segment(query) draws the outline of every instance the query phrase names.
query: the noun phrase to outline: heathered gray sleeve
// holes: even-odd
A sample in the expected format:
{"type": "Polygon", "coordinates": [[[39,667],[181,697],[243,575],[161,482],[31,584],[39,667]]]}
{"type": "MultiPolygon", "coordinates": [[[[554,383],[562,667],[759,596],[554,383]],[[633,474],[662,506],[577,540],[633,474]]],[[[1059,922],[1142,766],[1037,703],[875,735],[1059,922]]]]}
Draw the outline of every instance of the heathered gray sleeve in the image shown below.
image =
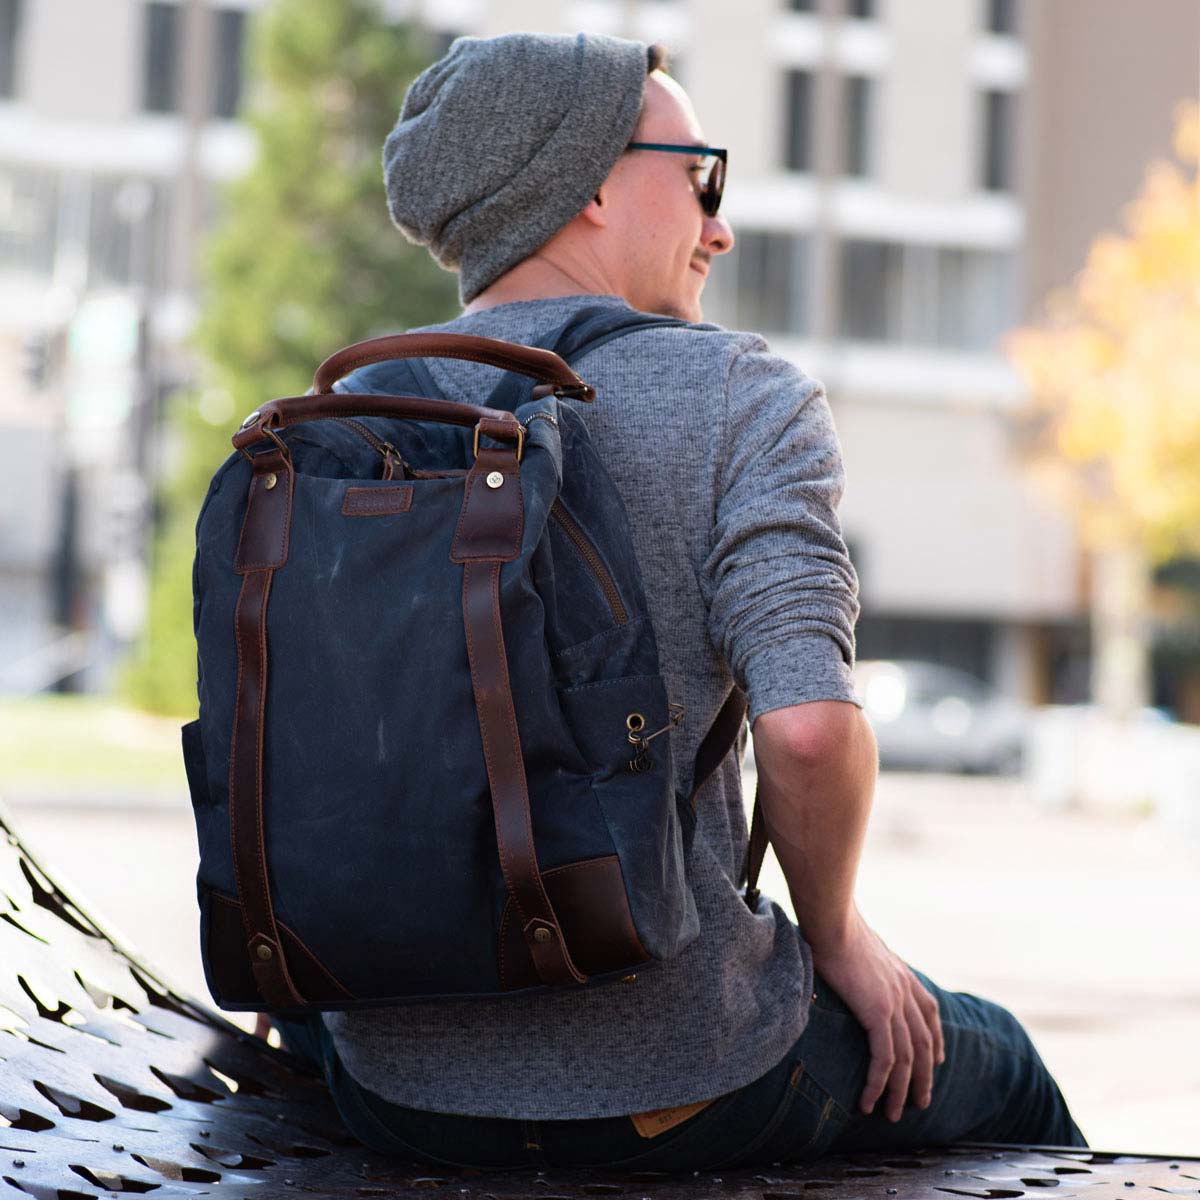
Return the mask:
{"type": "Polygon", "coordinates": [[[730,347],[713,538],[699,583],[709,608],[709,635],[748,697],[751,724],[762,712],[814,700],[842,700],[857,703],[851,679],[858,585],[836,515],[844,478],[839,444],[823,388],[783,357],[770,353],[765,340],[742,334],[730,347]]]}

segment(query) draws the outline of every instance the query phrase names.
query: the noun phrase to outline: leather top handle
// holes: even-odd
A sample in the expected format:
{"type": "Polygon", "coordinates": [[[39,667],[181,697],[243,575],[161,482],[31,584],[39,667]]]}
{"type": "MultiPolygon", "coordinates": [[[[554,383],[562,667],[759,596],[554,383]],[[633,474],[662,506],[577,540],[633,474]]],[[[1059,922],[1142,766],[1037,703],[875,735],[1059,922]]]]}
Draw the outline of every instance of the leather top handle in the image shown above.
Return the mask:
{"type": "Polygon", "coordinates": [[[358,416],[372,416],[429,421],[471,427],[487,422],[482,431],[489,437],[521,438],[524,432],[513,413],[505,411],[450,401],[425,398],[353,393],[333,393],[290,397],[270,401],[247,417],[232,439],[233,447],[244,452],[249,445],[264,439],[275,441],[274,431],[307,421],[358,416]]]}
{"type": "Polygon", "coordinates": [[[314,376],[313,392],[328,393],[338,380],[360,367],[385,360],[408,358],[454,358],[476,361],[521,374],[553,387],[556,393],[587,401],[594,400],[595,392],[558,355],[548,350],[478,336],[446,333],[388,335],[353,344],[334,353],[319,366],[314,376]]]}

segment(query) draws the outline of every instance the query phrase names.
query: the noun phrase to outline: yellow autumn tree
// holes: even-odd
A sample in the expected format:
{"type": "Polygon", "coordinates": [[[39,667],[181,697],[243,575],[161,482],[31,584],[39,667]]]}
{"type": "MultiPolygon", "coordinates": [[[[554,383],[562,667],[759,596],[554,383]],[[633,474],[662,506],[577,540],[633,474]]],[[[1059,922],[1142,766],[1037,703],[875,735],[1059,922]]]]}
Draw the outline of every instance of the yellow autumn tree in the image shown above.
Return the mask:
{"type": "Polygon", "coordinates": [[[1124,213],[1125,233],[1097,238],[1075,283],[1049,300],[1043,322],[1010,335],[1007,351],[1030,389],[1029,425],[1033,467],[1071,509],[1084,544],[1092,555],[1093,697],[1109,711],[1122,716],[1147,701],[1149,672],[1148,603],[1150,568],[1173,557],[1200,552],[1200,185],[1196,174],[1200,150],[1200,108],[1189,103],[1180,107],[1174,136],[1175,161],[1155,163],[1148,171],[1142,189],[1124,213]]]}

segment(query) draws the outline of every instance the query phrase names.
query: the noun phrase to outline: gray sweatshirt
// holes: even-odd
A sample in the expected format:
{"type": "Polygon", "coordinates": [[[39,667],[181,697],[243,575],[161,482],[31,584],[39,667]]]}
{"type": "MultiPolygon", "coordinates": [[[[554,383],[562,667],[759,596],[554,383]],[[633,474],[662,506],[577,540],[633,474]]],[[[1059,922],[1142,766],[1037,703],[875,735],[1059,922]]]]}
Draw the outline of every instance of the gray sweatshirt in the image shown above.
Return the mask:
{"type": "MultiPolygon", "coordinates": [[[[627,507],[669,698],[687,709],[683,725],[672,734],[677,791],[688,793],[696,748],[735,681],[748,693],[750,724],[763,712],[812,700],[855,701],[850,678],[858,586],[835,515],[844,482],[838,442],[823,390],[754,334],[666,326],[634,332],[586,354],[574,367],[598,392],[592,405],[574,402],[627,507]]],[[[688,872],[701,920],[701,935],[676,958],[639,973],[634,983],[509,997],[323,1014],[346,1069],[361,1084],[393,1103],[440,1112],[528,1119],[566,1119],[630,1114],[712,1098],[755,1080],[781,1059],[804,1028],[812,989],[811,952],[780,907],[764,899],[757,914],[749,912],[736,887],[748,840],[739,766],[745,735],[698,796],[698,827],[688,872]]],[[[577,306],[625,302],[592,295],[509,303],[431,328],[529,343],[563,324],[577,306]]],[[[426,360],[446,398],[482,404],[500,375],[478,362],[426,360]]]]}

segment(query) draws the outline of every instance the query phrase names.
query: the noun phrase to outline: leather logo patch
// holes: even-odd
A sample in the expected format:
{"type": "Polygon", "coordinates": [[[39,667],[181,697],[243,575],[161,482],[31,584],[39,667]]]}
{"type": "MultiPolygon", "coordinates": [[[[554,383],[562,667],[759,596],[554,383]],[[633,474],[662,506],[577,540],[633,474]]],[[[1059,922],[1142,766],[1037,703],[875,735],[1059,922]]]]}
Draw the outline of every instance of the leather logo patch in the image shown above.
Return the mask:
{"type": "Polygon", "coordinates": [[[372,516],[396,514],[408,511],[413,500],[413,487],[409,484],[368,488],[352,487],[346,491],[341,511],[344,516],[372,516]]]}
{"type": "Polygon", "coordinates": [[[690,1104],[631,1115],[630,1119],[639,1135],[645,1139],[652,1139],[683,1123],[712,1104],[714,1100],[710,1099],[690,1104]]]}

